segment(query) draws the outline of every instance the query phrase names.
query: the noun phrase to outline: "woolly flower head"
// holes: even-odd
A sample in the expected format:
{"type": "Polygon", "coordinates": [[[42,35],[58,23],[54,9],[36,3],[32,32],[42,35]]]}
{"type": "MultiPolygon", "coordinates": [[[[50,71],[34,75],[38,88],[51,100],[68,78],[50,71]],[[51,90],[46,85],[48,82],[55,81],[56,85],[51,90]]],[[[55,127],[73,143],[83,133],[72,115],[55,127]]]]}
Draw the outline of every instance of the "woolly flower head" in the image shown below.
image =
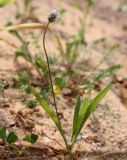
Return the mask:
{"type": "Polygon", "coordinates": [[[57,20],[58,14],[57,10],[52,10],[49,15],[48,17],[48,21],[51,22],[55,22],[56,18],[57,20]]]}

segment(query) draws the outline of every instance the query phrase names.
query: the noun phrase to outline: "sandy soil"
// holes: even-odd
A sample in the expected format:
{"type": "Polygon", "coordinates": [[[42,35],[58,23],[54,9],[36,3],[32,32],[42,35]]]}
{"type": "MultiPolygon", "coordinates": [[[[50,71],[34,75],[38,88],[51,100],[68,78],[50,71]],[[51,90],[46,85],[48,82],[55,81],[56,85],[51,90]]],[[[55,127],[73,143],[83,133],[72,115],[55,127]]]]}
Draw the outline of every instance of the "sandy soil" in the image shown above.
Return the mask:
{"type": "MultiPolygon", "coordinates": [[[[127,72],[127,61],[126,63],[127,55],[126,51],[127,49],[127,6],[125,2],[125,11],[121,12],[116,11],[120,4],[124,2],[120,0],[106,0],[108,1],[95,0],[95,5],[93,6],[88,18],[86,30],[86,36],[89,43],[102,37],[106,37],[106,41],[102,45],[98,45],[96,48],[92,49],[92,53],[89,58],[91,66],[94,66],[101,58],[106,50],[114,44],[118,43],[122,46],[100,67],[105,68],[110,64],[118,63],[122,65],[122,67],[113,79],[113,86],[109,93],[101,104],[97,108],[84,127],[77,143],[75,146],[75,160],[127,160],[127,72]],[[105,108],[105,103],[107,103],[109,107],[105,108]]],[[[61,153],[64,153],[64,149],[54,141],[60,142],[63,146],[62,140],[54,125],[52,122],[40,106],[38,106],[33,110],[26,107],[24,103],[21,100],[23,96],[17,91],[12,82],[12,75],[16,75],[21,69],[27,69],[36,74],[30,65],[21,59],[17,65],[14,60],[14,51],[20,44],[15,37],[6,32],[2,31],[0,33],[0,79],[5,80],[7,84],[5,94],[6,106],[3,102],[2,94],[0,100],[0,125],[17,123],[17,126],[13,127],[13,130],[18,134],[20,138],[16,145],[21,149],[24,144],[26,148],[21,156],[17,157],[16,151],[12,148],[7,148],[1,145],[0,148],[0,160],[11,160],[15,159],[24,160],[40,160],[44,159],[51,160],[63,160],[61,153]],[[34,146],[30,146],[22,141],[24,134],[32,131],[36,131],[39,135],[39,140],[34,146]],[[24,128],[21,127],[21,122],[20,118],[22,118],[25,124],[24,128]],[[52,137],[50,139],[46,136],[52,137]],[[21,110],[23,114],[20,114],[21,110]]],[[[69,37],[74,34],[79,26],[79,18],[83,14],[73,6],[74,1],[70,0],[60,2],[56,0],[48,0],[46,1],[38,0],[32,3],[38,7],[35,13],[40,21],[45,22],[49,11],[55,8],[63,8],[67,10],[63,17],[65,23],[64,26],[57,23],[51,26],[51,31],[61,35],[63,45],[69,37]]],[[[73,90],[69,89],[71,96],[63,94],[64,92],[57,96],[57,102],[58,108],[65,131],[68,138],[71,129],[72,119],[75,101],[75,95],[73,95],[73,90]]],[[[0,26],[3,27],[9,18],[14,20],[15,10],[15,5],[10,5],[0,9],[0,26]]],[[[58,52],[56,43],[52,43],[55,41],[53,34],[47,34],[47,50],[51,53],[58,52]]],[[[106,79],[100,86],[102,89],[109,79],[106,79]]],[[[81,57],[85,55],[85,49],[82,49],[81,53],[81,57]]],[[[85,73],[86,66],[84,65],[81,70],[85,73]]],[[[32,54],[34,54],[35,49],[31,46],[32,54]]],[[[41,42],[41,38],[39,37],[41,48],[43,50],[41,42]]],[[[38,34],[40,32],[34,31],[38,34]]],[[[95,95],[96,91],[92,94],[95,95]]],[[[83,97],[85,96],[83,91],[83,97]]],[[[84,4],[82,0],[81,3],[84,4]]]]}

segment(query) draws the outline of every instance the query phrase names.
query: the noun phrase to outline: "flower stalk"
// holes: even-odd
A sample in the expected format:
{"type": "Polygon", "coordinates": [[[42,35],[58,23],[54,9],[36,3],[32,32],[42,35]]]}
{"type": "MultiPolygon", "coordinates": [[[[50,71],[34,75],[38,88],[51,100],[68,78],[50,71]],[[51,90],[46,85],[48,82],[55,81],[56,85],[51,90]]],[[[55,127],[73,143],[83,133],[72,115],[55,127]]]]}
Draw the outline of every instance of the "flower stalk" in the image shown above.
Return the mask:
{"type": "Polygon", "coordinates": [[[45,39],[48,28],[50,24],[51,23],[55,21],[57,17],[57,12],[58,11],[54,10],[49,14],[48,18],[48,22],[45,28],[43,38],[43,45],[44,51],[46,58],[47,62],[48,70],[50,81],[52,93],[54,102],[55,110],[56,114],[59,120],[59,116],[57,106],[55,95],[53,87],[53,82],[51,72],[49,60],[46,48],[45,43],[45,39]]]}

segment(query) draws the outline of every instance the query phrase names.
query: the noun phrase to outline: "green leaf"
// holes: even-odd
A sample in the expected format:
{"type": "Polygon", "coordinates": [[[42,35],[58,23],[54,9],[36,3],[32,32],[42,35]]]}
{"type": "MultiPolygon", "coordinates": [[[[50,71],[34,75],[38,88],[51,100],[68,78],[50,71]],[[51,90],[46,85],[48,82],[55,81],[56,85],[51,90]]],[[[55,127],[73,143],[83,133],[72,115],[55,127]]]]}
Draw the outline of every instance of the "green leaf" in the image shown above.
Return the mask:
{"type": "Polygon", "coordinates": [[[77,132],[78,134],[78,129],[83,118],[83,117],[87,110],[88,106],[88,99],[85,99],[82,106],[80,110],[77,118],[76,119],[76,124],[77,122],[76,126],[77,126],[75,130],[72,135],[71,142],[76,134],[77,132]]]}
{"type": "Polygon", "coordinates": [[[85,99],[83,104],[80,110],[79,117],[79,121],[82,122],[80,121],[84,118],[83,117],[85,114],[87,110],[88,106],[88,99],[85,99]]]}
{"type": "Polygon", "coordinates": [[[1,129],[0,127],[0,139],[5,140],[6,138],[6,132],[7,128],[6,127],[2,127],[1,129]]]}
{"type": "Polygon", "coordinates": [[[78,94],[77,98],[76,105],[74,113],[73,122],[73,126],[72,137],[73,135],[76,131],[78,126],[78,120],[79,114],[81,103],[80,97],[78,94]]]}
{"type": "Polygon", "coordinates": [[[32,134],[31,135],[27,135],[22,139],[25,141],[29,142],[33,144],[36,143],[37,139],[38,139],[38,135],[32,134]]]}
{"type": "Polygon", "coordinates": [[[16,1],[14,0],[0,0],[0,7],[2,7],[9,4],[10,3],[12,3],[16,1]]]}
{"type": "Polygon", "coordinates": [[[107,93],[111,87],[112,83],[109,83],[96,97],[92,100],[87,109],[86,113],[85,113],[82,121],[80,126],[79,131],[79,133],[82,128],[84,124],[90,115],[94,110],[98,104],[103,98],[107,93]]]}
{"type": "Polygon", "coordinates": [[[37,90],[33,87],[32,88],[32,92],[35,96],[36,98],[43,108],[52,119],[58,128],[60,127],[60,123],[56,115],[52,109],[51,110],[51,106],[50,108],[49,106],[45,101],[40,95],[37,90]]]}
{"type": "Polygon", "coordinates": [[[80,132],[86,121],[90,115],[94,110],[98,104],[103,98],[107,93],[111,87],[112,83],[110,82],[98,95],[94,98],[88,106],[87,108],[87,106],[88,102],[84,102],[86,103],[84,109],[82,107],[80,114],[80,116],[81,120],[80,118],[81,121],[79,125],[79,127],[72,140],[72,147],[76,141],[77,138],[80,132]],[[83,116],[81,112],[82,112],[83,110],[84,114],[83,116]]]}
{"type": "Polygon", "coordinates": [[[15,143],[16,142],[18,138],[16,134],[14,132],[10,132],[7,138],[7,142],[10,144],[15,143]]]}
{"type": "Polygon", "coordinates": [[[37,90],[33,87],[32,88],[32,92],[38,101],[49,116],[53,121],[57,127],[60,133],[61,133],[61,137],[62,136],[64,141],[67,147],[67,142],[65,137],[64,132],[62,128],[61,124],[58,118],[54,112],[50,106],[49,108],[49,106],[46,102],[40,95],[37,90]]]}

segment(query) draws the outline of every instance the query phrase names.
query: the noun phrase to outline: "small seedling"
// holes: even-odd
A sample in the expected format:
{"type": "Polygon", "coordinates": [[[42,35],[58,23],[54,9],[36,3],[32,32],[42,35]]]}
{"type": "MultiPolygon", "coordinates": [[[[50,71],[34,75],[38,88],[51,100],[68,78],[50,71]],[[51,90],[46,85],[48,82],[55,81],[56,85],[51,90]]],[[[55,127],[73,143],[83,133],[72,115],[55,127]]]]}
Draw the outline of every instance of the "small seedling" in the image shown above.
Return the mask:
{"type": "Polygon", "coordinates": [[[8,134],[8,130],[7,127],[4,127],[0,128],[0,139],[1,139],[7,144],[12,144],[16,142],[18,138],[16,134],[13,132],[9,132],[8,134]]]}
{"type": "Polygon", "coordinates": [[[10,144],[12,144],[16,142],[18,138],[16,134],[14,132],[10,132],[7,138],[7,142],[10,144]]]}
{"type": "Polygon", "coordinates": [[[26,135],[23,139],[23,140],[31,143],[32,144],[36,143],[37,139],[38,139],[38,135],[32,133],[31,135],[26,135]]]}
{"type": "MultiPolygon", "coordinates": [[[[11,145],[14,144],[16,141],[17,143],[18,137],[15,132],[9,132],[8,127],[4,126],[5,127],[0,128],[0,139],[4,141],[3,142],[7,145],[13,146],[11,145]]],[[[34,144],[38,139],[38,135],[37,135],[33,133],[29,135],[25,135],[25,138],[24,136],[23,141],[26,141],[32,143],[30,144],[34,144]]],[[[19,149],[15,147],[17,150],[19,149]]]]}

